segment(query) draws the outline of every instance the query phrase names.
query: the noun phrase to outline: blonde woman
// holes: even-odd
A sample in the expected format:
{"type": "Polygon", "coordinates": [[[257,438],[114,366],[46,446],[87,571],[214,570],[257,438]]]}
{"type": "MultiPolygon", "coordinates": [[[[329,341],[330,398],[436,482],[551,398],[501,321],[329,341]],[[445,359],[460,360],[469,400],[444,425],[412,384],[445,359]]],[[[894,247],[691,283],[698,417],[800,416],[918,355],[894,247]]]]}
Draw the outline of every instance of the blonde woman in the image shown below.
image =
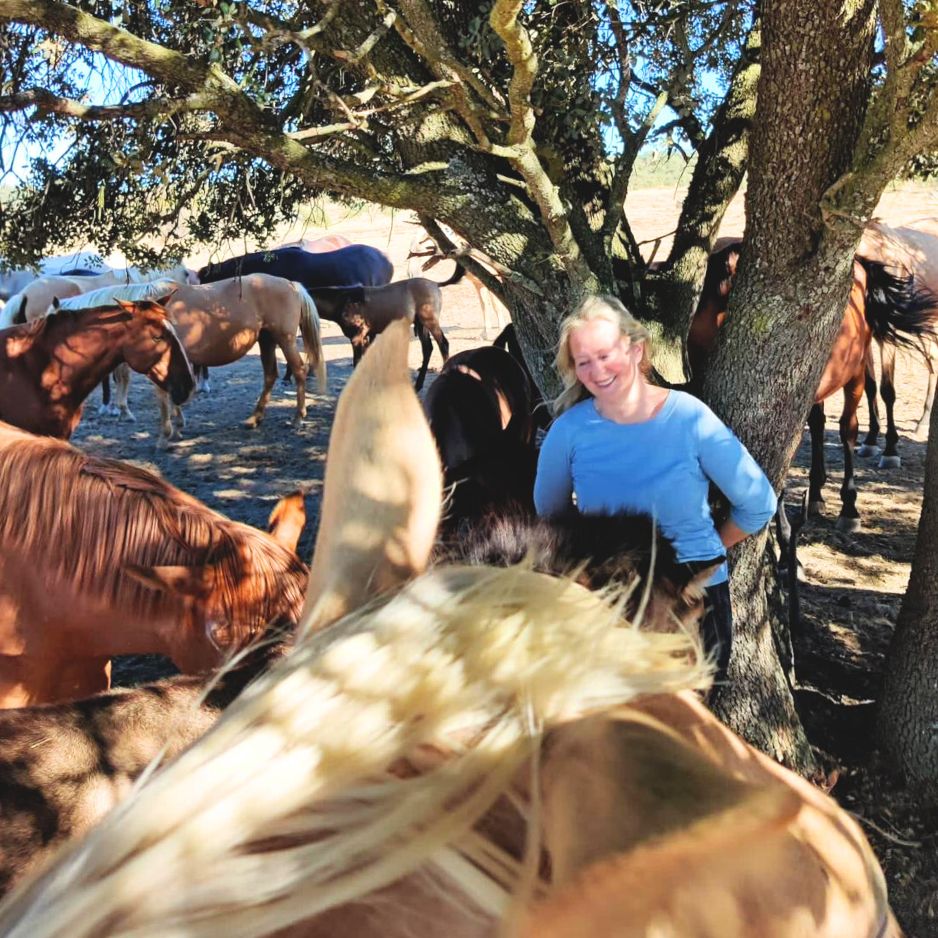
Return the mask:
{"type": "Polygon", "coordinates": [[[569,508],[575,498],[577,510],[586,513],[642,512],[652,515],[674,546],[679,561],[700,569],[720,563],[707,588],[709,610],[702,625],[703,644],[717,664],[717,682],[726,677],[732,642],[732,623],[725,550],[764,527],[776,509],[776,497],[767,478],[741,443],[705,404],[689,394],[657,386],[649,379],[649,334],[616,298],[609,296],[588,297],[562,324],[556,363],[565,388],[553,405],[557,416],[541,447],[534,496],[538,515],[553,516],[569,508]],[[731,507],[729,516],[717,530],[708,505],[708,492],[711,481],[727,498],[731,507]]]}

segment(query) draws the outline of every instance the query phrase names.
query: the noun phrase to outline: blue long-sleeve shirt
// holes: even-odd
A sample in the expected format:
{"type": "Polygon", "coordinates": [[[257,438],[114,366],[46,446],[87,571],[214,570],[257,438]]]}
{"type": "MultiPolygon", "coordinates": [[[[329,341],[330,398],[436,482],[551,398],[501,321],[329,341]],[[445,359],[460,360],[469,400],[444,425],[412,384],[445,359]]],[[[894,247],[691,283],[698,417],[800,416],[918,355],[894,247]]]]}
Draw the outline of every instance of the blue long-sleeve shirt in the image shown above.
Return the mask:
{"type": "MultiPolygon", "coordinates": [[[[580,402],[555,420],[541,447],[534,493],[537,514],[549,517],[569,507],[575,492],[577,509],[585,513],[612,513],[623,510],[638,511],[652,515],[674,546],[679,562],[711,559],[726,553],[713,522],[708,503],[709,481],[713,482],[731,503],[731,520],[748,535],[757,532],[771,519],[776,507],[776,496],[762,470],[736,437],[705,404],[687,393],[671,390],[659,412],[645,423],[620,424],[600,416],[592,398],[580,402]]],[[[725,563],[710,581],[712,586],[728,579],[725,563]]]]}

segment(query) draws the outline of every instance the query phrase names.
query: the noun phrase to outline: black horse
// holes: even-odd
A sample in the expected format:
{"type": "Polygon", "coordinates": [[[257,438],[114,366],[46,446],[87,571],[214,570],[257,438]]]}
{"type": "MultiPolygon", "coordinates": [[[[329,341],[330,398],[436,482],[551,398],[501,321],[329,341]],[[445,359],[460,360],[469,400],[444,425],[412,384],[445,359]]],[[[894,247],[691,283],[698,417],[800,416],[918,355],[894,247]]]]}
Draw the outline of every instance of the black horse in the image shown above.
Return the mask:
{"type": "Polygon", "coordinates": [[[308,290],[329,286],[381,286],[390,282],[393,275],[393,266],[385,254],[379,250],[365,245],[352,245],[335,251],[323,253],[310,253],[299,247],[281,248],[255,252],[205,266],[198,271],[200,283],[208,283],[254,273],[264,273],[299,282],[308,290]]]}

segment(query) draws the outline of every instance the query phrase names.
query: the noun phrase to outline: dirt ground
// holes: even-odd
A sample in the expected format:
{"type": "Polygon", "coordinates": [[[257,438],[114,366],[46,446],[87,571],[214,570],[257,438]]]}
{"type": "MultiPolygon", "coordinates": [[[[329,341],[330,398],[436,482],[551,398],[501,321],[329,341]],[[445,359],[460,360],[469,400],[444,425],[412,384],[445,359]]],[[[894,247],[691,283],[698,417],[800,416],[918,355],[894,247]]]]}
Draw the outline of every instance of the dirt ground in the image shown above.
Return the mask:
{"type": "MultiPolygon", "coordinates": [[[[800,554],[809,581],[802,587],[803,634],[796,639],[799,701],[811,738],[841,770],[835,796],[858,815],[886,867],[893,906],[910,937],[938,936],[938,828],[919,819],[914,803],[867,767],[873,715],[886,650],[908,578],[921,504],[926,440],[912,432],[922,408],[927,372],[921,362],[900,357],[897,374],[901,469],[879,470],[875,459],[857,459],[857,482],[863,529],[847,536],[834,531],[842,458],[837,432],[839,398],[829,403],[826,443],[830,474],[826,516],[809,522],[802,535],[800,554]]],[[[213,393],[196,397],[187,408],[188,426],[181,441],[169,452],[156,452],[157,410],[151,389],[139,375],[132,381],[131,406],[138,420],[130,425],[97,414],[97,395],[91,399],[73,442],[90,452],[120,458],[147,467],[235,519],[262,527],[277,498],[301,486],[308,494],[309,521],[300,544],[301,557],[311,556],[328,441],[337,396],[351,371],[350,345],[334,324],[324,322],[323,333],[329,369],[328,393],[308,395],[309,416],[298,431],[289,424],[296,395],[278,383],[264,422],[256,431],[241,427],[260,391],[262,372],[256,349],[239,363],[212,372],[213,393]]],[[[406,253],[417,229],[404,218],[374,209],[336,218],[328,230],[385,250],[395,265],[396,278],[407,276],[406,253]]],[[[679,211],[680,195],[672,190],[644,190],[631,195],[626,209],[639,239],[663,256],[679,211]]],[[[481,316],[474,289],[465,281],[444,291],[443,321],[453,352],[481,344],[481,316]]],[[[877,214],[892,225],[938,214],[938,189],[908,185],[885,195],[877,214]]],[[[808,442],[800,448],[786,485],[786,500],[793,505],[807,485],[808,442]]],[[[131,682],[157,673],[160,666],[152,661],[126,660],[117,679],[131,682]]],[[[722,233],[739,234],[743,227],[742,198],[728,212],[722,233]]],[[[431,272],[438,281],[449,275],[448,263],[431,272]]],[[[297,229],[283,237],[316,236],[317,231],[297,229]]],[[[411,366],[419,364],[419,345],[412,341],[411,366]]],[[[435,347],[429,381],[441,363],[435,347]]],[[[861,433],[866,427],[865,405],[861,412],[861,433]]]]}

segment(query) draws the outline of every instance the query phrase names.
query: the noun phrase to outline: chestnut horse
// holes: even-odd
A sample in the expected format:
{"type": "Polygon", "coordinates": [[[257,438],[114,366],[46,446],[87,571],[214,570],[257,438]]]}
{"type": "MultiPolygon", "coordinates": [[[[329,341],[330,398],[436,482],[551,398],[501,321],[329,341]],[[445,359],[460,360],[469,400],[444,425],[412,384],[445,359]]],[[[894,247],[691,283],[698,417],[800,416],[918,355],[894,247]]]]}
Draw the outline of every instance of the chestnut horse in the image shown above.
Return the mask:
{"type": "MultiPolygon", "coordinates": [[[[0,896],[31,870],[43,864],[66,840],[80,836],[132,791],[133,784],[154,760],[165,765],[204,733],[246,685],[286,652],[287,635],[274,626],[257,642],[247,647],[222,673],[207,681],[204,676],[180,676],[129,689],[123,688],[76,701],[0,711],[0,802],[3,806],[3,821],[0,825],[0,896]]],[[[269,534],[287,550],[293,553],[306,518],[302,497],[297,493],[279,500],[270,517],[269,534]]]]}
{"type": "MultiPolygon", "coordinates": [[[[823,506],[822,490],[827,478],[824,454],[824,401],[839,390],[844,391],[844,405],[840,420],[840,435],[844,456],[844,475],[841,491],[842,507],[835,526],[842,531],[859,531],[861,522],[856,503],[853,456],[858,434],[857,408],[863,395],[873,337],[889,345],[904,344],[914,346],[919,337],[931,335],[938,312],[938,298],[911,278],[895,277],[884,265],[857,256],[854,261],[852,286],[847,308],[818,387],[808,419],[812,448],[812,461],[809,485],[809,513],[818,514],[823,506]]],[[[700,374],[723,321],[741,247],[737,242],[726,247],[710,257],[699,304],[691,323],[687,339],[688,358],[694,375],[700,374]]]]}
{"type": "Polygon", "coordinates": [[[186,402],[194,386],[194,375],[182,345],[164,310],[149,301],[131,303],[121,301],[108,306],[74,311],[63,310],[45,318],[0,331],[0,420],[33,432],[68,439],[78,423],[85,398],[116,365],[124,363],[144,375],[178,404],[186,402]]]}
{"type": "Polygon", "coordinates": [[[425,572],[442,493],[433,444],[407,373],[408,330],[394,322],[354,374],[341,399],[330,444],[323,507],[305,615],[294,649],[226,711],[217,726],[32,882],[21,886],[0,911],[0,932],[9,938],[102,937],[119,934],[275,935],[286,938],[525,935],[552,938],[592,935],[694,935],[704,938],[893,938],[900,933],[889,909],[882,874],[859,825],[830,798],[743,743],[685,690],[706,682],[684,636],[644,634],[620,619],[621,604],[571,583],[525,569],[448,566],[425,572]]]}
{"type": "MultiPolygon", "coordinates": [[[[326,365],[320,338],[319,319],[315,304],[301,284],[264,274],[252,274],[208,284],[181,287],[162,301],[194,366],[216,367],[239,360],[258,342],[264,375],[264,386],[253,413],[244,424],[252,429],[261,423],[277,374],[276,349],[280,348],[296,377],[296,405],[294,425],[298,426],[306,414],[306,378],[308,366],[315,370],[321,392],[326,386],[326,365]],[[305,362],[296,345],[297,330],[302,334],[305,348],[305,362]]],[[[174,434],[169,403],[165,395],[160,395],[160,446],[166,445],[174,434]]],[[[127,400],[126,386],[118,385],[118,402],[127,400]]]]}
{"type": "MultiPolygon", "coordinates": [[[[876,221],[867,226],[857,253],[871,260],[885,264],[893,270],[911,276],[938,296],[938,219],[929,217],[895,229],[876,221]]],[[[885,407],[887,425],[884,448],[879,463],[880,468],[897,468],[902,464],[897,450],[898,436],[894,420],[895,388],[895,346],[878,341],[882,366],[881,393],[885,407]]],[[[938,343],[932,338],[922,342],[922,351],[929,368],[928,386],[922,413],[914,429],[915,434],[927,433],[934,399],[936,383],[935,363],[938,358],[938,343]]],[[[870,416],[869,432],[857,454],[863,456],[875,456],[881,453],[877,442],[880,428],[876,396],[877,389],[874,371],[869,368],[866,390],[870,416]]]]}
{"type": "Polygon", "coordinates": [[[264,532],[231,521],[147,471],[115,460],[93,458],[62,441],[31,435],[0,423],[0,708],[86,696],[108,687],[111,655],[149,652],[167,654],[182,671],[190,673],[217,666],[230,648],[238,647],[280,616],[297,621],[307,573],[298,559],[264,532]]]}

